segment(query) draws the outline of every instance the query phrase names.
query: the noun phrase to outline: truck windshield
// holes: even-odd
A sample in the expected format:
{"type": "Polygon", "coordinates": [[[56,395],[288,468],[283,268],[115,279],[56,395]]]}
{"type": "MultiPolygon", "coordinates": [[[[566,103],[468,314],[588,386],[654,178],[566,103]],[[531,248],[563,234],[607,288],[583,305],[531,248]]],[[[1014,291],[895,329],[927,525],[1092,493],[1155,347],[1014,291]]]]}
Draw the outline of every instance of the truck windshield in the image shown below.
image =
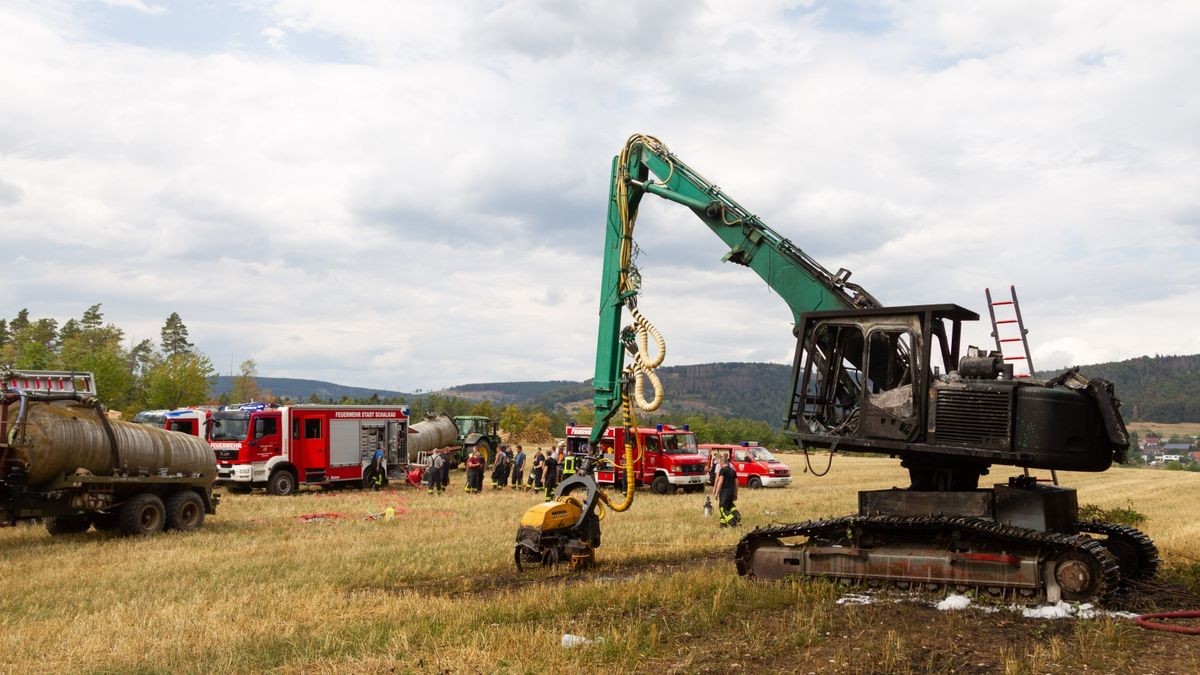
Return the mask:
{"type": "Polygon", "coordinates": [[[240,441],[246,438],[248,430],[248,418],[238,419],[224,419],[218,418],[213,420],[211,440],[216,441],[240,441]]]}
{"type": "Polygon", "coordinates": [[[750,447],[748,449],[754,460],[763,461],[776,461],[776,458],[767,449],[760,447],[750,447]]]}
{"type": "Polygon", "coordinates": [[[685,434],[664,434],[662,437],[662,449],[665,454],[697,454],[698,449],[695,438],[691,433],[685,434]]]}

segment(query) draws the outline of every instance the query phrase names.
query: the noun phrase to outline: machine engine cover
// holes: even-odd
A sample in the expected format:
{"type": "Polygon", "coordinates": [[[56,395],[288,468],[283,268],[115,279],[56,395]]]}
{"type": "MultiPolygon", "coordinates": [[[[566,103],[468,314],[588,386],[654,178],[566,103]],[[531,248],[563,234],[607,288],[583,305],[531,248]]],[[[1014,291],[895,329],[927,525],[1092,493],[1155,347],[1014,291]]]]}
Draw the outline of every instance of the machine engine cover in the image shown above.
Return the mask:
{"type": "Polygon", "coordinates": [[[521,528],[535,528],[543,532],[553,531],[572,527],[579,519],[582,513],[582,504],[572,496],[562,501],[547,501],[529,508],[522,517],[520,524],[521,528]]]}

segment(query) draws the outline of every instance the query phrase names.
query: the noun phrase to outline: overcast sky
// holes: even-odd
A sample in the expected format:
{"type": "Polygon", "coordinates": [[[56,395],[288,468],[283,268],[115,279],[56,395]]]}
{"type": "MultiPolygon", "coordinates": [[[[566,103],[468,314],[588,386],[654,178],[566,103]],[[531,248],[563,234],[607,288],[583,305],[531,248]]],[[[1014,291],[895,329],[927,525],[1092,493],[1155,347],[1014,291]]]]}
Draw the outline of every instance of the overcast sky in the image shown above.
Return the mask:
{"type": "MultiPolygon", "coordinates": [[[[408,391],[473,382],[586,378],[592,376],[604,221],[611,158],[634,131],[658,136],[677,155],[830,269],[845,267],[886,305],[955,301],[986,316],[983,289],[1017,286],[1039,369],[1200,349],[1200,2],[802,2],[383,0],[0,0],[0,317],[20,310],[65,321],[95,303],[133,339],[155,339],[168,313],[179,312],[196,344],[223,373],[252,357],[261,374],[408,391]]],[[[719,262],[726,249],[689,211],[649,197],[638,220],[644,311],[669,340],[668,365],[723,361],[788,361],[793,347],[788,309],[750,270],[719,262]]],[[[967,333],[975,344],[988,344],[988,326],[967,333]]]]}

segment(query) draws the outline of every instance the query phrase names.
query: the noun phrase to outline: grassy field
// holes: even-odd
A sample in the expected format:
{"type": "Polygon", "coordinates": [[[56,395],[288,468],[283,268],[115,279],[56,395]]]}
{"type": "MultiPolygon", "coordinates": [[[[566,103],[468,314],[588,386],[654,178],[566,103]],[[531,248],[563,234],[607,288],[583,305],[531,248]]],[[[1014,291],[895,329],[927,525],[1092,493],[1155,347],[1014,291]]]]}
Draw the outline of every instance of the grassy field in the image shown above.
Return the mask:
{"type": "MultiPolygon", "coordinates": [[[[517,575],[512,563],[512,544],[519,516],[538,498],[528,493],[463,494],[459,471],[449,495],[433,497],[412,488],[373,492],[305,492],[296,496],[226,495],[219,513],[198,533],[133,540],[90,534],[51,538],[41,526],[0,529],[0,671],[185,672],[241,671],[322,672],[576,672],[602,670],[689,672],[796,670],[804,672],[1077,672],[1083,667],[1104,672],[1199,672],[1195,637],[1145,632],[1124,619],[1038,621],[1012,613],[936,612],[924,601],[853,606],[836,604],[843,590],[825,583],[769,584],[748,582],[735,576],[731,552],[741,532],[720,529],[702,515],[702,495],[639,495],[631,511],[606,517],[597,569],[576,575],[559,568],[517,575]],[[559,647],[564,632],[605,640],[573,650],[559,647]],[[392,522],[365,519],[390,506],[398,513],[392,522]]],[[[1172,600],[1200,596],[1200,474],[1115,468],[1103,475],[1061,474],[1064,483],[1079,487],[1081,504],[1134,508],[1150,517],[1143,529],[1157,541],[1177,592],[1172,600]]],[[[895,460],[837,457],[829,477],[800,473],[801,459],[785,456],[798,478],[790,488],[742,492],[738,503],[748,526],[848,513],[856,508],[856,490],[907,484],[895,460]]]]}
{"type": "Polygon", "coordinates": [[[1165,423],[1143,422],[1131,422],[1126,424],[1130,432],[1137,432],[1144,435],[1148,431],[1155,431],[1165,438],[1169,438],[1175,436],[1193,436],[1200,435],[1200,423],[1165,423]]]}

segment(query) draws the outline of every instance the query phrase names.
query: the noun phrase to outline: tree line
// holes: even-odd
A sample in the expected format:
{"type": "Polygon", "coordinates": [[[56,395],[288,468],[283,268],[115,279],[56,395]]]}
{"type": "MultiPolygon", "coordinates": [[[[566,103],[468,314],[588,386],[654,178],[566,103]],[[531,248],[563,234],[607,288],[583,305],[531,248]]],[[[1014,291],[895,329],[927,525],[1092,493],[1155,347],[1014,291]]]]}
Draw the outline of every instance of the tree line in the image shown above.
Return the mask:
{"type": "Polygon", "coordinates": [[[79,318],[71,318],[61,325],[53,318],[30,318],[28,309],[21,309],[13,319],[0,319],[0,363],[19,369],[85,371],[94,373],[98,396],[112,409],[131,414],[140,410],[174,408],[208,401],[209,379],[216,373],[208,357],[196,351],[188,336],[188,330],[177,312],[166,317],[158,345],[148,339],[126,345],[126,333],[114,324],[105,322],[100,303],[86,309],[79,318]]]}

